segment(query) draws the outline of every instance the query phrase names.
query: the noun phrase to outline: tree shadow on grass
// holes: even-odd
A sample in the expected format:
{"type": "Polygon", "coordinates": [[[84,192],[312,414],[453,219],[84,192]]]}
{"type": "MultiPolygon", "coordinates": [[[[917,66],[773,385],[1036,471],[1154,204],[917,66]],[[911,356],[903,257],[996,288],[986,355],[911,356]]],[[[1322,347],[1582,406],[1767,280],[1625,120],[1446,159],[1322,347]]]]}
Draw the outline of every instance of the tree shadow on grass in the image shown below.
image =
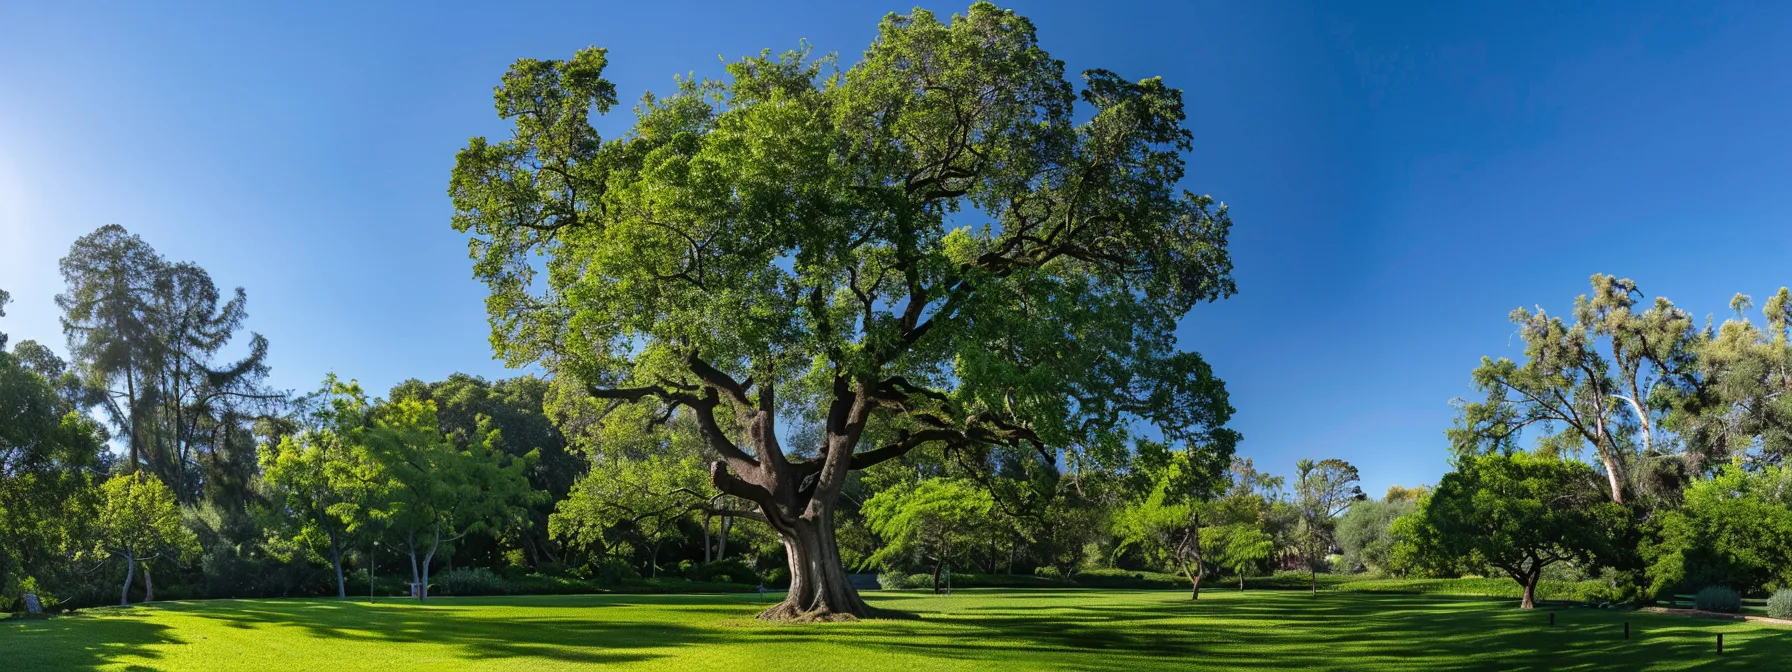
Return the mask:
{"type": "Polygon", "coordinates": [[[581,664],[615,664],[646,661],[678,655],[667,650],[692,647],[807,641],[814,632],[801,629],[729,628],[729,623],[753,627],[752,617],[765,606],[728,596],[692,599],[686,595],[670,599],[554,599],[547,602],[498,598],[369,604],[326,600],[237,600],[187,603],[168,607],[229,627],[245,629],[280,628],[300,630],[305,638],[328,641],[442,645],[462,660],[514,660],[517,667],[534,658],[581,664]],[[592,616],[553,611],[541,612],[544,605],[550,609],[579,607],[592,616]]]}
{"type": "Polygon", "coordinates": [[[125,655],[154,658],[160,655],[147,647],[154,645],[179,642],[168,626],[130,618],[114,618],[107,608],[103,616],[92,611],[40,620],[15,619],[0,623],[0,670],[91,670],[108,664],[125,655]]]}
{"type": "Polygon", "coordinates": [[[1723,626],[1659,621],[1654,615],[1580,609],[1560,615],[1558,626],[1548,626],[1545,613],[1517,610],[1504,600],[1442,599],[1433,596],[1281,595],[1191,600],[1170,598],[1130,604],[1096,603],[1034,607],[1005,600],[929,619],[952,630],[946,633],[889,628],[861,634],[860,644],[942,658],[996,661],[1012,659],[1016,650],[1039,652],[1068,666],[1182,667],[1235,669],[1530,670],[1583,669],[1638,669],[1652,665],[1706,669],[1774,669],[1792,655],[1792,631],[1734,628],[1722,658],[1715,656],[1715,634],[1723,626]],[[1626,618],[1633,624],[1632,640],[1621,637],[1626,618]]]}

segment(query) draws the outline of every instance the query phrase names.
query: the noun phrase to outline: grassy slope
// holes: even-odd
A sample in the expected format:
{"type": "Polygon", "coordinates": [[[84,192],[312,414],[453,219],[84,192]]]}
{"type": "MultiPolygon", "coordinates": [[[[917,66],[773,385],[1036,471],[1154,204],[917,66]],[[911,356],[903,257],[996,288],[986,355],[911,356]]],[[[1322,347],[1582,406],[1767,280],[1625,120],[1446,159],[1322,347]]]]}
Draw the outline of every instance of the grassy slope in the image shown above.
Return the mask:
{"type": "Polygon", "coordinates": [[[94,610],[52,620],[0,622],[0,669],[25,669],[350,670],[524,669],[535,672],[615,663],[662,669],[898,669],[1047,668],[1442,669],[1732,669],[1773,670],[1792,666],[1792,630],[1640,613],[1579,609],[1557,611],[1558,626],[1547,627],[1545,612],[1520,612],[1507,601],[1430,596],[1208,591],[1194,604],[1182,592],[1004,590],[959,592],[951,597],[871,593],[872,603],[920,613],[922,620],[795,626],[756,623],[757,595],[564,596],[440,599],[427,605],[306,600],[222,600],[94,610]],[[1726,653],[1720,660],[1712,652],[1715,632],[1726,632],[1726,653]],[[1622,621],[1632,622],[1633,640],[1621,640],[1622,621]]]}

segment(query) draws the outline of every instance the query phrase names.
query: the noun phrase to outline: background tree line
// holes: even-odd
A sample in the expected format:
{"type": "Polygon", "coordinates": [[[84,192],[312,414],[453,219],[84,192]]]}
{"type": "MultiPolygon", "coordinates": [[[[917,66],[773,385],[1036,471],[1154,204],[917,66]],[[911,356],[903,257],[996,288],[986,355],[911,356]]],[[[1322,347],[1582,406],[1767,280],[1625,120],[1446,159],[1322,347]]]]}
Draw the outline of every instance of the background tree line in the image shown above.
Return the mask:
{"type": "MultiPolygon", "coordinates": [[[[76,242],[64,264],[69,289],[61,296],[71,359],[27,339],[0,353],[0,574],[11,609],[24,591],[66,606],[159,598],[347,594],[368,589],[368,565],[387,558],[380,594],[398,594],[411,582],[472,592],[528,588],[532,577],[556,577],[590,589],[788,582],[786,549],[747,502],[706,487],[713,452],[691,415],[606,403],[579,386],[527,376],[494,382],[459,374],[434,383],[405,380],[379,399],[332,375],[313,393],[298,395],[265,388],[267,339],[251,334],[245,358],[218,361],[246,316],[245,293],[218,293],[203,268],[167,262],[120,227],[108,226],[76,242]]],[[[944,589],[947,584],[1110,583],[1156,571],[1177,576],[1196,598],[1204,580],[1303,572],[1310,589],[1325,572],[1390,576],[1506,576],[1523,586],[1528,606],[1540,581],[1601,580],[1612,600],[1659,601],[1715,585],[1758,596],[1792,585],[1792,480],[1784,468],[1792,417],[1789,292],[1769,297],[1761,324],[1748,319],[1751,300],[1738,296],[1731,319],[1702,326],[1663,298],[1642,309],[1631,282],[1595,275],[1594,294],[1576,300],[1573,321],[1517,310],[1528,361],[1486,360],[1471,376],[1485,399],[1460,402],[1452,471],[1434,488],[1394,488],[1378,500],[1360,493],[1356,468],[1340,460],[1305,460],[1280,477],[1215,446],[1138,440],[1124,449],[1088,452],[1059,472],[999,450],[975,455],[928,446],[851,475],[836,520],[843,564],[895,587],[944,589]]]]}

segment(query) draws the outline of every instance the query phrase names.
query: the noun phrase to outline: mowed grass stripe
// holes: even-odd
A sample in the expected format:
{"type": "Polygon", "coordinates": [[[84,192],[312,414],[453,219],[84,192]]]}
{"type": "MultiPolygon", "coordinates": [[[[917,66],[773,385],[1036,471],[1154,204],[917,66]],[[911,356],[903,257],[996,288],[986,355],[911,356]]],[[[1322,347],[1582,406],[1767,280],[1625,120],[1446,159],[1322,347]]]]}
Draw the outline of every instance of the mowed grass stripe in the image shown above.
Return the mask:
{"type": "Polygon", "coordinates": [[[1561,609],[1552,628],[1545,611],[1520,611],[1508,600],[1406,595],[1209,590],[1196,603],[1173,591],[968,590],[946,597],[909,593],[869,593],[874,605],[917,613],[921,619],[809,625],[765,624],[752,618],[765,604],[755,595],[618,595],[437,599],[425,604],[396,600],[374,604],[313,599],[170,602],[124,609],[98,609],[52,620],[0,622],[0,668],[8,670],[400,670],[493,669],[542,671],[607,666],[676,670],[833,668],[850,670],[1061,669],[1575,670],[1792,669],[1792,629],[1612,610],[1561,609]],[[1725,632],[1725,655],[1715,654],[1715,634],[1725,632]],[[1623,622],[1631,622],[1632,639],[1623,640],[1623,622]]]}

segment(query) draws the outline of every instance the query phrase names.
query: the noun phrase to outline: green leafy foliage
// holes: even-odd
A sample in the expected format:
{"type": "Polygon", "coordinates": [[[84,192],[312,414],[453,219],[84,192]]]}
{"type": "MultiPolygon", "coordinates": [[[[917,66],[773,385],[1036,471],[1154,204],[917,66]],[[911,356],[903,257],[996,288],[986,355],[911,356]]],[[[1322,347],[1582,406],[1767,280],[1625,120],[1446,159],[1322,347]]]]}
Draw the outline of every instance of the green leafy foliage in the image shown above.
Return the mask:
{"type": "Polygon", "coordinates": [[[976,543],[985,537],[994,502],[987,491],[965,481],[933,478],[906,488],[894,488],[880,492],[865,503],[862,511],[871,527],[885,542],[884,548],[869,558],[868,563],[884,567],[929,566],[932,572],[934,590],[939,591],[941,571],[953,557],[954,552],[976,543]]]}
{"type": "Polygon", "coordinates": [[[1584,463],[1528,453],[1492,454],[1459,458],[1456,471],[1446,474],[1403,531],[1409,534],[1418,558],[1430,566],[1464,570],[1486,567],[1505,573],[1526,588],[1524,607],[1532,606],[1532,593],[1546,566],[1571,561],[1587,568],[1610,562],[1623,551],[1630,528],[1629,510],[1601,496],[1596,473],[1584,463]]]}
{"type": "Polygon", "coordinates": [[[131,577],[141,563],[148,589],[148,564],[166,554],[180,559],[195,556],[200,550],[194,534],[183,525],[182,514],[172,492],[159,480],[138,472],[111,478],[101,486],[104,499],[97,522],[98,542],[94,552],[103,558],[115,558],[123,561],[128,569],[120,604],[127,603],[131,577]]]}
{"type": "Polygon", "coordinates": [[[451,543],[473,532],[502,529],[504,525],[525,515],[527,505],[543,496],[529,487],[526,472],[531,456],[514,457],[493,448],[499,433],[482,424],[463,450],[441,432],[434,401],[405,400],[376,406],[369,411],[370,423],[355,430],[352,440],[357,449],[353,477],[370,486],[368,517],[398,540],[409,556],[414,581],[427,586],[432,562],[444,542],[451,543]]]}
{"type": "Polygon", "coordinates": [[[1642,545],[1642,555],[1648,563],[1650,590],[1657,598],[1694,587],[1715,584],[1769,589],[1792,586],[1792,471],[1780,465],[1753,471],[1732,463],[1712,477],[1695,481],[1687,490],[1681,507],[1664,510],[1657,517],[1653,534],[1642,545]]]}
{"type": "Polygon", "coordinates": [[[850,473],[930,445],[981,458],[994,449],[1049,469],[1056,452],[1125,447],[1142,427],[1172,442],[1209,445],[1229,454],[1238,437],[1224,426],[1232,413],[1223,386],[1200,355],[1178,349],[1174,331],[1194,305],[1233,293],[1226,207],[1180,187],[1191,147],[1181,92],[1154,78],[1133,81],[1101,69],[1085,72],[1080,95],[1037,41],[1033,23],[1012,12],[981,2],[945,22],[925,10],[885,17],[863,59],[847,67],[803,51],[752,56],[727,64],[725,79],[684,79],[669,95],[644,97],[629,133],[606,142],[589,117],[610,112],[619,95],[603,75],[609,53],[590,47],[563,61],[518,60],[494,92],[496,113],[513,124],[506,139],[474,138],[458,153],[449,186],[455,229],[469,235],[475,275],[488,285],[494,350],[511,365],[542,364],[574,404],[643,406],[642,418],[691,417],[713,457],[709,480],[720,492],[749,502],[788,543],[795,594],[786,613],[868,612],[842,583],[831,515],[850,473]],[[811,433],[779,437],[790,425],[811,433]]]}
{"type": "Polygon", "coordinates": [[[1394,548],[1396,541],[1393,530],[1394,521],[1399,517],[1413,513],[1417,508],[1417,501],[1412,498],[1392,501],[1365,500],[1355,503],[1337,522],[1336,533],[1337,543],[1345,562],[1353,571],[1359,568],[1370,571],[1385,572],[1394,569],[1394,548]]]}

